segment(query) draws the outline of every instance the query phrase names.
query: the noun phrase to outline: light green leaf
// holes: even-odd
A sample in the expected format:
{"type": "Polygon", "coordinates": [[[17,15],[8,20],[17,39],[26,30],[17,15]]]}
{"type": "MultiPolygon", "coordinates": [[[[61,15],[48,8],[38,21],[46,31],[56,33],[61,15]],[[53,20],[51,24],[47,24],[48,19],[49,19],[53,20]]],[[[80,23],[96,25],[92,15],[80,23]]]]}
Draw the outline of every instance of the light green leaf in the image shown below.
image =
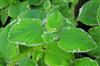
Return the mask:
{"type": "Polygon", "coordinates": [[[14,18],[18,17],[19,13],[20,14],[27,9],[27,2],[23,2],[21,3],[17,3],[14,5],[10,5],[8,9],[8,15],[14,18]]]}
{"type": "Polygon", "coordinates": [[[67,52],[86,52],[92,50],[96,48],[96,44],[93,40],[89,34],[88,34],[83,30],[79,28],[69,27],[65,28],[64,28],[62,32],[60,40],[58,46],[59,44],[59,47],[67,52]]]}
{"type": "Polygon", "coordinates": [[[97,44],[97,48],[89,53],[95,56],[95,57],[100,58],[100,26],[98,26],[91,28],[89,31],[89,33],[93,38],[97,44]]]}
{"type": "Polygon", "coordinates": [[[97,25],[98,24],[97,21],[97,11],[100,3],[99,2],[89,1],[83,5],[80,10],[79,17],[78,15],[78,20],[87,25],[97,25]]]}
{"type": "Polygon", "coordinates": [[[56,11],[47,16],[47,18],[46,27],[49,32],[52,32],[57,31],[62,27],[64,18],[63,18],[62,14],[58,11],[56,11]]]}
{"type": "Polygon", "coordinates": [[[77,59],[74,63],[73,65],[76,66],[98,66],[97,62],[89,58],[84,57],[86,58],[77,59]]]}
{"type": "Polygon", "coordinates": [[[3,56],[5,61],[10,61],[14,59],[18,54],[18,49],[17,45],[14,44],[9,42],[7,38],[8,38],[8,34],[11,27],[11,25],[8,25],[8,26],[4,28],[0,34],[0,51],[3,56]]]}
{"type": "Polygon", "coordinates": [[[97,19],[100,25],[100,4],[99,6],[97,15],[97,19]]]}
{"type": "Polygon", "coordinates": [[[15,24],[14,25],[11,29],[9,35],[8,39],[13,43],[14,43],[27,46],[33,46],[42,45],[40,44],[44,41],[43,40],[41,36],[43,32],[43,28],[40,20],[36,19],[24,19],[20,20],[15,24]]]}
{"type": "Polygon", "coordinates": [[[68,66],[69,65],[71,60],[74,58],[73,54],[67,53],[61,50],[58,46],[57,42],[52,42],[54,43],[50,43],[45,54],[45,63],[50,66],[68,66]]]}
{"type": "Polygon", "coordinates": [[[31,59],[27,57],[22,58],[19,62],[19,66],[37,66],[34,60],[31,59]]]}

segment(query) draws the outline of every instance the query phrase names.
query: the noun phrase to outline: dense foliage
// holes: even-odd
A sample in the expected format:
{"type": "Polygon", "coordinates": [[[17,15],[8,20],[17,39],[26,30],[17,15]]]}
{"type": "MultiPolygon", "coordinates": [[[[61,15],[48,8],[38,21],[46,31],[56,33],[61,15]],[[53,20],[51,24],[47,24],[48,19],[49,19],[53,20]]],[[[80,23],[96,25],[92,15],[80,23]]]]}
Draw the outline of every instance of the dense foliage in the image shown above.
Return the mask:
{"type": "Polygon", "coordinates": [[[100,66],[100,0],[0,0],[0,26],[0,66],[100,66]],[[81,6],[78,8],[76,7],[78,7],[81,2],[81,6]],[[79,13],[78,11],[79,9],[79,13]]]}

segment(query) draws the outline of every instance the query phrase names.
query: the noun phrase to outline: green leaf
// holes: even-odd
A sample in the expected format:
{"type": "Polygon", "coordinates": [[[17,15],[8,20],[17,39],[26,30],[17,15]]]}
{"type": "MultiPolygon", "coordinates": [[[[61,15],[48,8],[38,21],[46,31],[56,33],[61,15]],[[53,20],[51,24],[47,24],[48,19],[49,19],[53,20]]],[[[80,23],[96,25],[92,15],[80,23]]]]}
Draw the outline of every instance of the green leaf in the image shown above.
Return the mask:
{"type": "Polygon", "coordinates": [[[44,41],[44,42],[49,43],[53,42],[53,41],[58,39],[58,37],[56,33],[52,32],[47,32],[45,31],[42,36],[42,37],[44,41]]]}
{"type": "Polygon", "coordinates": [[[0,12],[1,20],[2,24],[4,25],[8,17],[8,8],[4,9],[3,8],[0,12]]]}
{"type": "Polygon", "coordinates": [[[22,58],[19,62],[19,66],[28,66],[26,65],[31,66],[37,66],[34,60],[31,59],[27,57],[22,58]]]}
{"type": "Polygon", "coordinates": [[[78,20],[82,22],[87,25],[97,25],[98,24],[97,21],[97,11],[100,4],[99,2],[89,1],[83,5],[80,10],[79,17],[78,15],[78,20]]]}
{"type": "Polygon", "coordinates": [[[100,59],[100,26],[95,26],[97,27],[94,27],[89,30],[89,34],[92,36],[95,41],[97,45],[97,48],[89,53],[91,54],[98,58],[99,57],[100,59]]]}
{"type": "Polygon", "coordinates": [[[15,24],[14,25],[11,29],[9,35],[8,39],[13,43],[14,43],[27,46],[33,46],[42,45],[40,44],[44,41],[43,40],[41,36],[43,32],[43,28],[40,20],[38,19],[24,19],[20,20],[15,24]]]}
{"type": "Polygon", "coordinates": [[[7,38],[8,38],[8,34],[11,27],[11,25],[8,25],[8,26],[4,28],[2,32],[0,34],[0,51],[3,56],[5,61],[12,61],[10,60],[14,61],[13,60],[18,54],[18,49],[17,45],[14,44],[9,42],[7,38]]]}
{"type": "Polygon", "coordinates": [[[32,5],[39,6],[41,4],[43,4],[41,3],[45,0],[27,0],[30,2],[28,3],[32,5]]]}
{"type": "Polygon", "coordinates": [[[27,2],[18,3],[20,2],[16,3],[15,5],[10,5],[8,9],[8,15],[14,18],[18,17],[19,13],[20,14],[27,9],[27,2]]]}
{"type": "Polygon", "coordinates": [[[67,53],[61,50],[58,46],[57,42],[52,42],[54,43],[50,43],[45,54],[45,63],[50,66],[68,66],[69,65],[71,60],[74,58],[73,54],[67,53]]]}
{"type": "Polygon", "coordinates": [[[74,65],[75,66],[98,66],[97,62],[89,58],[85,57],[84,58],[78,59],[74,62],[72,66],[74,65]]]}
{"type": "Polygon", "coordinates": [[[45,14],[42,10],[38,9],[30,9],[32,10],[27,10],[20,14],[19,17],[20,19],[25,18],[36,18],[43,19],[45,16],[45,14]]]}
{"type": "Polygon", "coordinates": [[[0,9],[1,9],[8,6],[8,0],[0,0],[0,9]]]}
{"type": "Polygon", "coordinates": [[[100,25],[100,4],[99,6],[97,15],[97,19],[100,25]]]}
{"type": "Polygon", "coordinates": [[[58,11],[56,11],[47,16],[47,18],[46,27],[49,32],[52,32],[57,31],[62,27],[64,18],[63,18],[62,14],[58,11]]]}
{"type": "Polygon", "coordinates": [[[59,44],[59,47],[67,52],[86,52],[92,50],[96,48],[96,44],[93,40],[89,34],[88,34],[83,30],[79,28],[70,27],[66,27],[68,28],[63,29],[60,40],[58,46],[59,44]]]}

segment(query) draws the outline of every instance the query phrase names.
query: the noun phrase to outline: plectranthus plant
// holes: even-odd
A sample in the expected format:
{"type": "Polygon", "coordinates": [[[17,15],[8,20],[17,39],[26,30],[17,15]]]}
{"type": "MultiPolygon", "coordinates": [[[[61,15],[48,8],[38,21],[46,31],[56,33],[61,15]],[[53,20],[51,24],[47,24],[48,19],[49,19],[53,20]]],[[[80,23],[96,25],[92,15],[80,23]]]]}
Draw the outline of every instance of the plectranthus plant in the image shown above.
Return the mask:
{"type": "Polygon", "coordinates": [[[100,66],[100,0],[0,0],[0,66],[100,66]]]}

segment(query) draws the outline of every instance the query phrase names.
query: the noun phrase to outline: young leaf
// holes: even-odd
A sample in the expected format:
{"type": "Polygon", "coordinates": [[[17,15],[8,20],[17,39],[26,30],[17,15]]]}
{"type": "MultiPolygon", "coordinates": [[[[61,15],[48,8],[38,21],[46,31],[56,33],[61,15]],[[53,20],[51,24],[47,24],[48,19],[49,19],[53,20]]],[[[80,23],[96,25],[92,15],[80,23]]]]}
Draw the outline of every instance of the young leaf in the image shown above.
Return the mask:
{"type": "Polygon", "coordinates": [[[75,66],[98,66],[97,62],[89,58],[85,58],[87,57],[76,60],[72,66],[74,65],[75,66]]]}
{"type": "Polygon", "coordinates": [[[97,11],[99,7],[100,3],[99,2],[89,1],[83,5],[80,10],[79,17],[78,15],[78,20],[82,22],[87,25],[97,25],[98,24],[97,21],[97,11]]]}
{"type": "Polygon", "coordinates": [[[49,15],[48,14],[46,25],[47,30],[50,32],[57,31],[62,27],[63,23],[63,19],[64,19],[62,15],[59,11],[56,11],[54,12],[49,15]]]}
{"type": "Polygon", "coordinates": [[[54,42],[50,44],[49,45],[45,54],[45,63],[50,66],[68,66],[69,65],[71,60],[74,58],[73,55],[74,54],[67,53],[61,50],[58,46],[57,42],[54,42]]]}
{"type": "Polygon", "coordinates": [[[96,48],[96,44],[93,40],[90,35],[89,35],[84,31],[81,29],[72,27],[69,27],[65,28],[62,32],[60,40],[58,46],[59,44],[59,47],[67,52],[86,52],[92,50],[96,48]]]}
{"type": "Polygon", "coordinates": [[[11,29],[9,33],[9,37],[8,38],[11,42],[22,45],[30,46],[34,46],[41,45],[41,44],[43,41],[42,37],[41,36],[43,32],[43,28],[40,20],[38,19],[23,19],[21,20],[20,20],[15,24],[14,25],[11,29]]]}
{"type": "Polygon", "coordinates": [[[95,56],[95,57],[99,57],[100,59],[100,26],[97,26],[92,28],[89,30],[89,33],[93,38],[97,44],[97,48],[89,53],[95,56]]]}

